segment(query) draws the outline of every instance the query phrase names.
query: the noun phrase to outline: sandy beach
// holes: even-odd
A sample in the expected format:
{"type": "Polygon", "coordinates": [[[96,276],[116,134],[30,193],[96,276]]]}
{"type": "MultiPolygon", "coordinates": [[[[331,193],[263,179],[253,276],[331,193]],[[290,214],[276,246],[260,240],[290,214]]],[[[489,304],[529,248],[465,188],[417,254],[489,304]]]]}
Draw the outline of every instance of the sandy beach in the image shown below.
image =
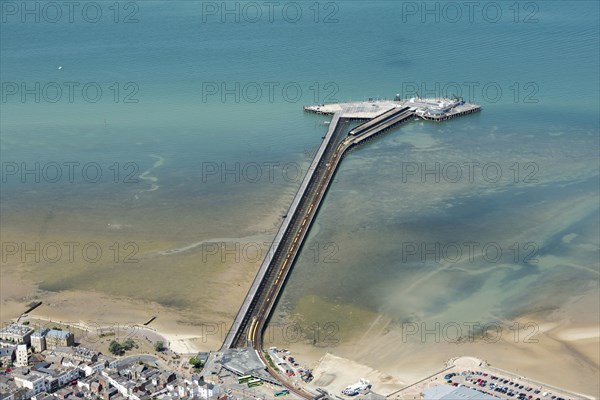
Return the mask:
{"type": "MultiPolygon", "coordinates": [[[[372,321],[368,330],[360,336],[328,347],[301,342],[294,343],[274,342],[281,347],[288,347],[302,365],[314,368],[315,380],[313,384],[335,392],[361,378],[370,379],[377,393],[387,394],[439,370],[448,359],[462,355],[471,355],[487,361],[491,365],[543,382],[598,397],[599,345],[600,335],[592,311],[597,293],[590,293],[566,305],[549,320],[535,320],[533,316],[517,320],[523,326],[534,321],[539,330],[529,343],[524,337],[534,331],[523,331],[519,340],[515,341],[515,332],[509,329],[502,332],[502,338],[494,343],[478,340],[456,343],[407,340],[399,328],[390,328],[380,316],[372,321]],[[540,368],[539,360],[544,360],[544,364],[556,367],[540,368]],[[578,322],[573,322],[575,309],[579,314],[578,322]]],[[[35,286],[2,269],[2,294],[8,298],[2,302],[2,322],[7,323],[21,314],[29,301],[40,299],[44,303],[28,315],[30,319],[47,320],[87,327],[92,331],[100,327],[125,330],[133,328],[140,337],[163,337],[173,351],[184,354],[214,350],[221,345],[227,320],[216,323],[204,321],[185,312],[150,302],[124,298],[114,298],[106,294],[78,291],[65,291],[57,293],[39,291],[35,286]],[[153,316],[157,317],[147,328],[142,325],[153,316]]],[[[237,308],[237,302],[233,300],[229,304],[233,314],[237,308]]]]}
{"type": "MultiPolygon", "coordinates": [[[[42,224],[43,228],[29,229],[27,223],[11,216],[3,220],[2,241],[34,248],[35,244],[75,242],[97,244],[105,253],[98,262],[85,262],[76,251],[74,263],[62,258],[56,262],[50,262],[44,253],[39,261],[31,254],[23,263],[20,254],[6,255],[0,268],[0,324],[7,324],[17,319],[32,301],[41,301],[42,305],[30,313],[29,317],[41,320],[56,321],[90,327],[133,326],[155,332],[167,341],[171,350],[179,353],[218,350],[264,256],[257,252],[266,252],[280,222],[281,213],[288,207],[295,188],[291,187],[276,195],[275,207],[272,200],[238,212],[244,217],[222,208],[223,216],[219,221],[217,212],[213,212],[214,220],[205,217],[206,211],[202,211],[198,218],[205,218],[199,237],[187,234],[168,241],[156,235],[147,235],[146,221],[141,220],[139,224],[112,223],[105,226],[101,233],[80,229],[82,222],[69,218],[66,210],[50,212],[53,224],[42,224]],[[133,263],[122,262],[127,252],[120,252],[116,261],[112,252],[114,243],[130,243],[136,244],[133,263]],[[233,233],[231,227],[221,224],[229,219],[238,221],[235,231],[239,236],[225,235],[233,233]],[[142,325],[152,318],[157,317],[147,326],[142,325]]],[[[175,221],[166,221],[162,227],[167,233],[181,229],[175,221]]],[[[47,216],[33,212],[31,226],[39,226],[38,219],[49,220],[47,216]]],[[[96,217],[90,217],[89,224],[97,224],[96,217]]]]}
{"type": "MultiPolygon", "coordinates": [[[[313,367],[315,378],[314,385],[336,392],[361,378],[370,379],[375,392],[386,395],[442,369],[448,360],[460,356],[472,356],[484,360],[492,366],[538,381],[600,399],[598,376],[600,361],[599,356],[599,345],[600,335],[596,324],[574,324],[565,319],[551,323],[538,321],[539,331],[529,340],[524,339],[534,330],[522,331],[527,334],[515,342],[515,331],[508,329],[502,331],[502,338],[492,343],[480,339],[461,343],[407,341],[400,330],[394,329],[383,335],[376,334],[361,342],[360,349],[352,342],[325,349],[316,347],[308,343],[290,343],[280,342],[280,346],[288,348],[301,365],[313,367]]],[[[520,320],[520,324],[533,323],[532,318],[520,320]]]]}

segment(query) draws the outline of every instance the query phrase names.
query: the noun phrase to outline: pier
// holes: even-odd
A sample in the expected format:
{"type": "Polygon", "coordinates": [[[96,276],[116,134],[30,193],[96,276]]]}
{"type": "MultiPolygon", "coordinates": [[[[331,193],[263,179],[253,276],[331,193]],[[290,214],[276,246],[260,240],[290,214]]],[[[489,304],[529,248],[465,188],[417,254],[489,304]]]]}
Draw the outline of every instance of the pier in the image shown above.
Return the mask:
{"type": "Polygon", "coordinates": [[[331,182],[339,164],[348,150],[399,124],[419,118],[432,121],[441,121],[479,111],[480,106],[466,103],[459,99],[413,99],[404,100],[356,102],[352,103],[324,104],[303,107],[306,112],[333,115],[329,128],[303,180],[260,268],[247,294],[225,339],[220,352],[226,352],[230,349],[246,349],[250,352],[255,352],[270,375],[278,379],[291,391],[304,398],[311,398],[316,395],[287,383],[286,379],[270,367],[262,351],[262,333],[280,293],[331,182]],[[346,134],[346,125],[351,120],[367,120],[346,134]]]}
{"type": "MultiPolygon", "coordinates": [[[[245,299],[224,341],[222,348],[240,347],[253,344],[252,338],[246,336],[257,311],[271,310],[268,304],[272,304],[274,292],[265,289],[268,285],[280,288],[293,262],[289,257],[282,259],[281,255],[287,250],[286,254],[297,252],[302,240],[290,241],[290,235],[298,232],[300,227],[308,228],[310,215],[314,215],[316,209],[311,201],[312,209],[308,203],[308,194],[314,192],[315,184],[318,179],[319,172],[323,171],[323,160],[330,155],[332,146],[341,135],[345,121],[341,119],[341,113],[335,113],[332,119],[327,132],[311,164],[273,241],[245,299]],[[258,303],[263,300],[267,291],[273,295],[267,297],[267,304],[261,307],[257,307],[258,303]]],[[[256,324],[253,324],[255,330],[256,324]]]]}

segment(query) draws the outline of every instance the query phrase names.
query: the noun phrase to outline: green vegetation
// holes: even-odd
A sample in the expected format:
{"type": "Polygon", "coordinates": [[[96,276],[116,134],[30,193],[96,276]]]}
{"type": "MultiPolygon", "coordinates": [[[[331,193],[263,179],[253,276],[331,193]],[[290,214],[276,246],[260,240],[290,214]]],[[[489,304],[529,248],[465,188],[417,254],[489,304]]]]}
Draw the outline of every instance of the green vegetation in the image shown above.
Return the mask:
{"type": "Polygon", "coordinates": [[[116,355],[120,355],[124,353],[126,351],[128,351],[135,347],[136,348],[138,347],[134,340],[132,338],[128,338],[122,343],[120,343],[115,340],[112,340],[109,345],[109,350],[112,354],[116,355]]]}
{"type": "Polygon", "coordinates": [[[272,369],[277,370],[277,368],[269,354],[266,352],[264,352],[265,357],[267,361],[271,367],[272,369]]]}
{"type": "Polygon", "coordinates": [[[196,357],[192,357],[189,359],[189,363],[196,369],[199,369],[203,367],[204,365],[204,364],[201,360],[196,357]]]}
{"type": "Polygon", "coordinates": [[[165,349],[162,341],[158,341],[154,343],[154,347],[155,351],[160,352],[161,352],[165,349]]]}
{"type": "Polygon", "coordinates": [[[112,354],[116,355],[120,355],[124,352],[123,347],[120,343],[114,340],[110,342],[109,346],[109,350],[112,354]]]}
{"type": "Polygon", "coordinates": [[[122,345],[124,350],[126,351],[130,350],[135,347],[137,347],[135,341],[131,338],[127,338],[123,343],[122,345]]]}

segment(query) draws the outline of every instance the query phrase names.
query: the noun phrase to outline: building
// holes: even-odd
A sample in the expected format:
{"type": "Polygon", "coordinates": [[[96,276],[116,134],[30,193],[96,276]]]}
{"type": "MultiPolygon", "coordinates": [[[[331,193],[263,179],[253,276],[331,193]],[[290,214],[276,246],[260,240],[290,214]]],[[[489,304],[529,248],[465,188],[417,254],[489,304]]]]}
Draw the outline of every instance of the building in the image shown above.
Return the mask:
{"type": "Polygon", "coordinates": [[[164,371],[159,374],[155,375],[152,379],[154,385],[158,387],[164,388],[169,383],[175,380],[176,378],[176,374],[171,371],[164,371]]]}
{"type": "Polygon", "coordinates": [[[16,374],[14,376],[14,381],[17,386],[28,389],[27,396],[31,397],[43,392],[46,390],[46,382],[44,376],[34,373],[30,373],[26,375],[16,374]]]}
{"type": "Polygon", "coordinates": [[[98,354],[97,360],[100,361],[105,361],[107,362],[108,368],[112,368],[116,369],[119,364],[119,359],[99,353],[98,354]]]}
{"type": "Polygon", "coordinates": [[[80,372],[78,368],[65,368],[52,365],[53,366],[39,368],[36,372],[44,376],[46,383],[46,390],[51,393],[67,385],[71,382],[78,379],[80,375],[80,372]]]}
{"type": "Polygon", "coordinates": [[[31,336],[30,339],[30,343],[33,348],[35,352],[41,352],[45,350],[46,350],[47,346],[46,345],[46,337],[45,339],[46,334],[51,330],[47,328],[37,329],[31,336]]]}
{"type": "Polygon", "coordinates": [[[444,384],[424,389],[423,400],[454,400],[458,399],[465,400],[497,400],[497,398],[492,396],[464,386],[456,387],[444,384]]]}
{"type": "Polygon", "coordinates": [[[30,327],[26,325],[12,324],[0,330],[0,340],[5,343],[3,347],[7,347],[18,344],[23,344],[30,345],[30,337],[34,330],[30,327]]]}
{"type": "Polygon", "coordinates": [[[12,365],[13,361],[14,363],[15,357],[16,347],[8,347],[4,348],[0,348],[0,362],[3,366],[7,366],[12,365]]]}
{"type": "Polygon", "coordinates": [[[109,363],[105,360],[101,360],[90,364],[87,364],[81,368],[85,374],[86,377],[88,377],[99,372],[100,371],[108,367],[109,363]]]}
{"type": "Polygon", "coordinates": [[[55,357],[59,357],[63,358],[62,364],[64,365],[69,362],[72,364],[77,364],[80,362],[90,363],[98,361],[99,353],[84,347],[74,347],[56,346],[51,350],[47,350],[47,354],[55,357]]]}
{"type": "MultiPolygon", "coordinates": [[[[48,356],[45,361],[40,361],[29,367],[13,369],[9,374],[0,374],[0,400],[89,400],[93,399],[114,400],[185,400],[216,399],[221,393],[220,388],[214,384],[205,382],[202,376],[193,375],[191,379],[180,377],[173,371],[166,371],[133,362],[120,365],[114,369],[106,367],[115,360],[100,358],[96,363],[81,363],[76,366],[65,367],[65,356],[60,364],[49,362],[48,358],[57,356],[48,356]],[[157,385],[158,381],[166,383],[157,385]],[[84,373],[90,376],[83,377],[84,373]]],[[[67,348],[73,351],[77,348],[67,348]]]]}
{"type": "Polygon", "coordinates": [[[18,367],[26,367],[28,364],[28,350],[27,345],[23,344],[19,344],[16,349],[15,354],[15,365],[18,367]]]}
{"type": "Polygon", "coordinates": [[[199,382],[198,387],[198,394],[201,398],[208,399],[213,397],[217,397],[220,393],[219,387],[211,383],[202,381],[203,382],[199,382]]]}
{"type": "Polygon", "coordinates": [[[203,364],[201,365],[205,365],[208,360],[210,353],[208,352],[198,352],[196,356],[196,358],[203,364]]]}
{"type": "Polygon", "coordinates": [[[171,398],[176,397],[183,399],[196,399],[200,398],[207,399],[219,397],[220,392],[220,388],[214,384],[204,381],[203,377],[194,374],[191,379],[175,380],[167,384],[165,388],[166,390],[166,395],[170,395],[171,398]]]}
{"type": "Polygon", "coordinates": [[[74,336],[72,332],[52,329],[45,334],[46,347],[51,349],[57,346],[62,346],[66,347],[74,345],[74,336]]]}
{"type": "Polygon", "coordinates": [[[115,373],[109,373],[106,371],[102,371],[101,374],[106,378],[106,382],[116,389],[121,394],[128,399],[133,393],[134,383],[128,379],[119,375],[115,373]]]}

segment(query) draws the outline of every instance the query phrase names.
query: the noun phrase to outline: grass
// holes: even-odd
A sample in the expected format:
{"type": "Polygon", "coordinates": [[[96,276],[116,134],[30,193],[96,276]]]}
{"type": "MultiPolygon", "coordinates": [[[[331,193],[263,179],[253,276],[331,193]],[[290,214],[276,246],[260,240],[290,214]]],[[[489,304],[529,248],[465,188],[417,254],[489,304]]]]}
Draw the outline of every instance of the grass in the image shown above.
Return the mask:
{"type": "Polygon", "coordinates": [[[263,352],[265,353],[265,357],[267,361],[272,369],[277,370],[277,368],[269,354],[267,352],[263,352]]]}

